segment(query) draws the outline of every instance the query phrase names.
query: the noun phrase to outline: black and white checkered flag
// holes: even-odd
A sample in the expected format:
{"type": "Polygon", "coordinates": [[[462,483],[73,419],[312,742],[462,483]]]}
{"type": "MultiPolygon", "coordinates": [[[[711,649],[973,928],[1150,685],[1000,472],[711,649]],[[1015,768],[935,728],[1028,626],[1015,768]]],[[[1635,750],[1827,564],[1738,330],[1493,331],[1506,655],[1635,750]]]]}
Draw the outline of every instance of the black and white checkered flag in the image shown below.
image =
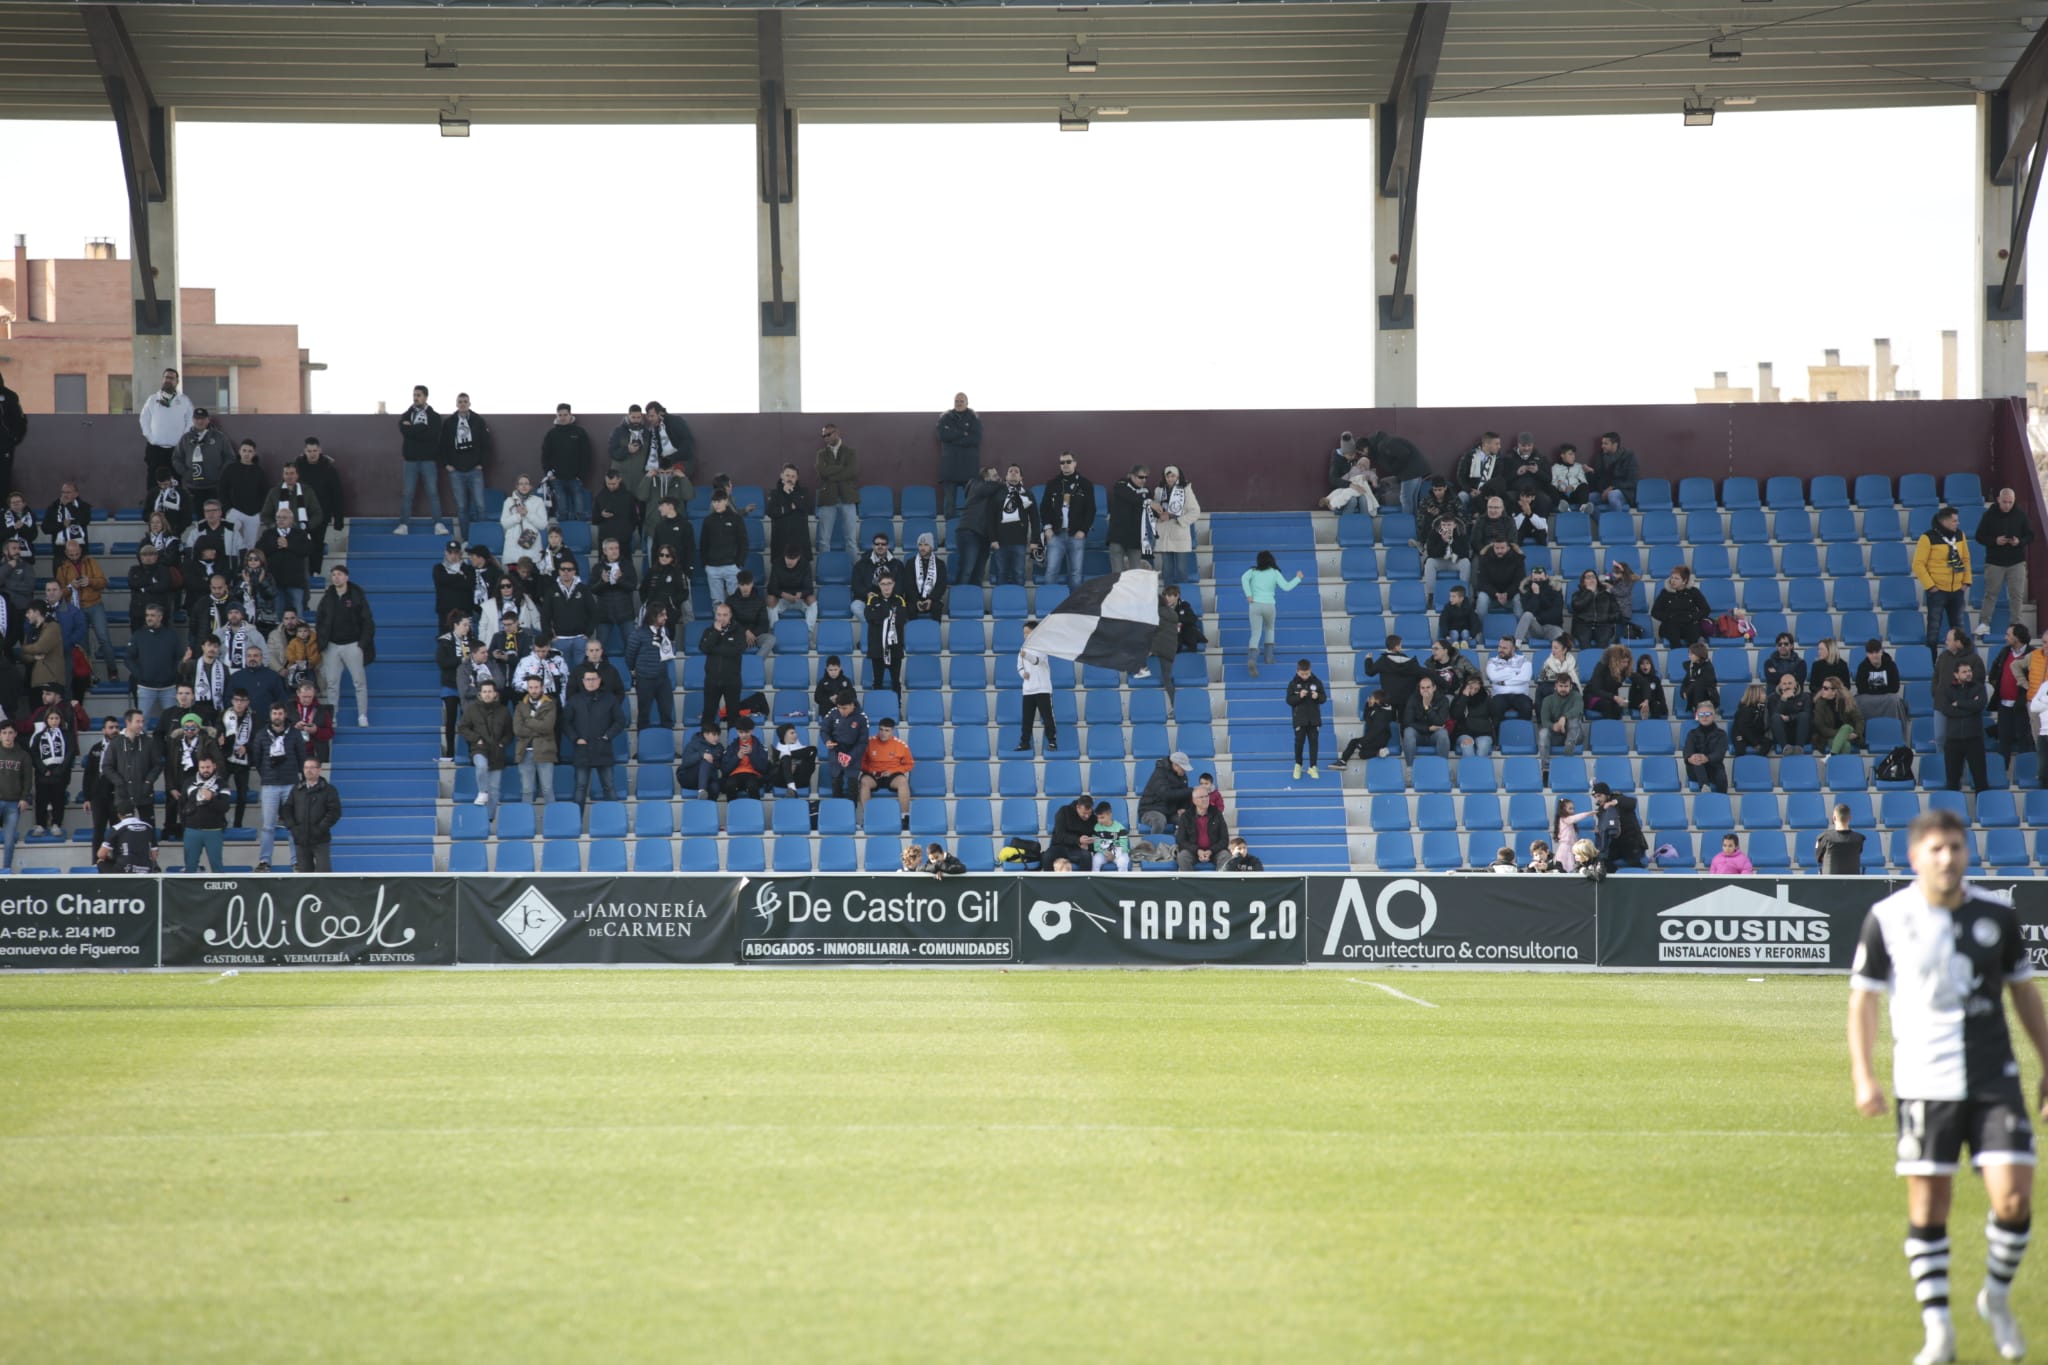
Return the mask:
{"type": "Polygon", "coordinates": [[[1085,581],[1038,623],[1025,646],[1036,653],[1127,673],[1139,671],[1146,666],[1153,636],[1159,624],[1158,574],[1152,570],[1136,569],[1085,581]]]}

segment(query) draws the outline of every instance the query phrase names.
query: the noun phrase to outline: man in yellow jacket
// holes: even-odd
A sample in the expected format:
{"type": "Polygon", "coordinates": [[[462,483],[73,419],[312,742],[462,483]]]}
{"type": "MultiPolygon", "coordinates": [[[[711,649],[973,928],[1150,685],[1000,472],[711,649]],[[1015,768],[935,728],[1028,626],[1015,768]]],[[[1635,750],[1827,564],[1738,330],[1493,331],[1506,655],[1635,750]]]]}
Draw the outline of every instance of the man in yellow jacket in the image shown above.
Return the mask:
{"type": "Polygon", "coordinates": [[[1953,628],[1968,638],[1967,595],[1972,578],[1969,542],[1960,530],[1958,513],[1953,507],[1943,506],[1936,512],[1929,530],[1919,539],[1912,562],[1912,572],[1924,591],[1929,651],[1938,657],[1946,630],[1953,628]]]}

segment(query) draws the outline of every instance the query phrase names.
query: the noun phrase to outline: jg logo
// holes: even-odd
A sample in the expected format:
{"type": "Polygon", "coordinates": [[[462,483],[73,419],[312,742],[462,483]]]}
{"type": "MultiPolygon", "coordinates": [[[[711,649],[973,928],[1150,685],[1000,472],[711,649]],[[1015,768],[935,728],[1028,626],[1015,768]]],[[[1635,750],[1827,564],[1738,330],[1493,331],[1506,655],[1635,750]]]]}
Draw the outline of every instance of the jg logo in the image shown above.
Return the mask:
{"type": "Polygon", "coordinates": [[[756,891],[754,912],[761,918],[763,930],[772,929],[776,915],[782,908],[781,898],[773,882],[764,882],[756,891]]]}
{"type": "Polygon", "coordinates": [[[1410,877],[1388,881],[1370,903],[1356,879],[1345,879],[1322,953],[1328,956],[1337,955],[1346,924],[1355,919],[1360,939],[1375,942],[1381,934],[1392,940],[1415,941],[1427,936],[1437,922],[1438,906],[1433,891],[1425,884],[1410,877]],[[1420,911],[1403,902],[1412,897],[1420,911]]]}

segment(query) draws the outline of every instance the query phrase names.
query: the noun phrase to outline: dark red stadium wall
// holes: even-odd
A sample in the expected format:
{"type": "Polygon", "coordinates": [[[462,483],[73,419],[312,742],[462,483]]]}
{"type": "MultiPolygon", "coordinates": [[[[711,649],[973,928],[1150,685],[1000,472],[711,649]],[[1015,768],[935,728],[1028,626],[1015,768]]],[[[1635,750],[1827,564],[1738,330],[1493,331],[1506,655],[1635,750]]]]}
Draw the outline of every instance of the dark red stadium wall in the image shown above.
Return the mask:
{"type": "MultiPolygon", "coordinates": [[[[1099,482],[1137,463],[1181,465],[1212,509],[1266,510],[1309,507],[1322,492],[1326,457],[1340,431],[1385,428],[1414,440],[1441,471],[1483,430],[1531,430],[1545,448],[1567,440],[1590,452],[1602,431],[1617,430],[1639,455],[1646,476],[1750,476],[1977,471],[1991,487],[2000,470],[2028,468],[2022,430],[2014,456],[1999,453],[2014,440],[2012,404],[1959,400],[1879,403],[1345,410],[985,413],[985,459],[996,464],[1017,461],[1035,484],[1052,474],[1054,452],[1071,447],[1099,482]]],[[[835,419],[862,456],[866,480],[899,487],[932,480],[936,458],[935,413],[690,415],[704,472],[729,471],[740,482],[767,483],[785,460],[808,472],[821,421],[835,419]]],[[[51,498],[61,477],[80,477],[89,499],[104,506],[136,502],[142,494],[141,439],[133,418],[37,414],[17,466],[17,480],[39,504],[51,498]]],[[[242,415],[225,419],[230,435],[255,437],[271,466],[315,433],[341,466],[354,514],[392,516],[399,496],[396,416],[242,415]]],[[[519,471],[537,472],[539,440],[552,417],[491,415],[499,452],[487,473],[493,486],[506,486],[519,471]]],[[[582,419],[600,448],[618,417],[600,413],[582,419]]]]}

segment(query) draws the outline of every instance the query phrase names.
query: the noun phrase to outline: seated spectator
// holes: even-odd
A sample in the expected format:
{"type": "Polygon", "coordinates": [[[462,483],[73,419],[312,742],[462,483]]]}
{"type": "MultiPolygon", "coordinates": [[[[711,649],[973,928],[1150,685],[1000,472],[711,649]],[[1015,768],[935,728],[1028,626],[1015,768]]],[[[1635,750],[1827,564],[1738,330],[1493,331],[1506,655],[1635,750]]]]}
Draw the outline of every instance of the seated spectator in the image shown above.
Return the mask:
{"type": "Polygon", "coordinates": [[[1214,775],[1208,772],[1204,772],[1198,775],[1191,790],[1206,793],[1213,808],[1227,815],[1226,799],[1217,786],[1214,775]]]}
{"type": "Polygon", "coordinates": [[[1657,670],[1654,654],[1647,650],[1636,658],[1630,674],[1627,696],[1627,711],[1636,719],[1667,719],[1669,714],[1663,682],[1657,670]]]}
{"type": "Polygon", "coordinates": [[[594,773],[602,801],[618,800],[613,773],[616,760],[612,741],[626,728],[617,699],[602,690],[600,673],[594,668],[582,674],[580,689],[572,694],[563,718],[561,740],[568,749],[575,772],[574,800],[580,807],[588,803],[594,773]]]}
{"type": "Polygon", "coordinates": [[[1056,812],[1049,836],[1045,858],[1046,866],[1056,868],[1058,862],[1067,861],[1075,866],[1092,868],[1094,857],[1094,801],[1084,793],[1056,812]]]}
{"type": "Polygon", "coordinates": [[[1114,870],[1125,872],[1131,871],[1130,840],[1128,830],[1115,816],[1110,802],[1097,802],[1093,809],[1093,856],[1092,869],[1096,871],[1114,870]]]}
{"type": "Polygon", "coordinates": [[[1497,541],[1513,545],[1518,542],[1517,529],[1502,497],[1495,493],[1486,497],[1478,514],[1472,518],[1468,528],[1468,538],[1476,557],[1488,546],[1497,541]]]}
{"type": "Polygon", "coordinates": [[[1688,784],[1726,794],[1729,786],[1726,765],[1729,743],[1729,736],[1719,725],[1715,707],[1711,703],[1701,702],[1694,707],[1696,727],[1686,735],[1681,754],[1688,784]]]}
{"type": "Polygon", "coordinates": [[[1478,638],[1483,628],[1483,619],[1468,600],[1467,589],[1461,584],[1451,586],[1448,591],[1446,604],[1439,616],[1438,637],[1441,642],[1468,643],[1478,638]]]}
{"type": "Polygon", "coordinates": [[[1364,665],[1365,674],[1380,678],[1385,689],[1387,702],[1398,717],[1404,713],[1407,701],[1413,695],[1416,684],[1427,670],[1422,663],[1406,653],[1401,636],[1389,634],[1384,651],[1377,657],[1367,655],[1364,665]]]}
{"type": "Polygon", "coordinates": [[[766,599],[757,589],[751,570],[742,570],[735,578],[734,590],[724,603],[731,609],[733,625],[741,632],[747,649],[764,658],[774,655],[776,645],[766,599]]]}
{"type": "Polygon", "coordinates": [[[828,795],[834,798],[856,799],[861,791],[862,764],[870,741],[866,716],[859,710],[856,696],[849,687],[839,695],[837,708],[826,714],[820,735],[824,739],[828,795]]]}
{"type": "Polygon", "coordinates": [[[1494,860],[1487,866],[1486,872],[1496,874],[1519,874],[1521,870],[1516,861],[1514,850],[1511,846],[1503,846],[1498,849],[1494,860]]]}
{"type": "Polygon", "coordinates": [[[1517,647],[1517,642],[1512,636],[1502,636],[1494,655],[1488,657],[1483,668],[1483,677],[1491,696],[1490,705],[1495,723],[1512,716],[1533,721],[1535,716],[1533,663],[1517,647]]]}
{"type": "Polygon", "coordinates": [[[1637,813],[1637,803],[1634,797],[1614,793],[1606,783],[1596,783],[1593,788],[1593,799],[1596,812],[1594,842],[1601,861],[1610,868],[1621,865],[1644,866],[1649,850],[1637,813]]]}
{"type": "Polygon", "coordinates": [[[1811,720],[1816,750],[1833,754],[1849,753],[1863,745],[1865,722],[1846,685],[1831,675],[1822,681],[1812,701],[1811,720]]]}
{"type": "Polygon", "coordinates": [[[1633,655],[1626,645],[1616,644],[1608,647],[1602,654],[1585,686],[1584,700],[1587,713],[1606,719],[1621,719],[1627,702],[1633,665],[1633,655]]]}
{"type": "Polygon", "coordinates": [[[1483,638],[1489,614],[1505,612],[1509,619],[1518,621],[1522,613],[1520,590],[1527,573],[1527,561],[1518,547],[1507,538],[1497,536],[1485,544],[1474,566],[1473,573],[1479,628],[1477,636],[1483,638]]]}
{"type": "Polygon", "coordinates": [[[1518,432],[1515,445],[1502,456],[1498,464],[1499,484],[1511,505],[1520,505],[1525,495],[1530,501],[1530,507],[1539,518],[1547,519],[1552,509],[1552,495],[1549,480],[1551,461],[1537,449],[1532,432],[1518,432]]]}
{"type": "MultiPolygon", "coordinates": [[[[1574,507],[1583,507],[1591,497],[1586,468],[1579,462],[1577,448],[1568,443],[1559,446],[1555,452],[1549,474],[1550,485],[1556,501],[1574,507]]],[[[1560,855],[1570,851],[1560,845],[1560,855]]]]}
{"type": "Polygon", "coordinates": [[[1444,510],[1428,528],[1423,541],[1423,577],[1426,609],[1434,609],[1437,604],[1436,584],[1440,574],[1448,573],[1455,582],[1462,585],[1468,578],[1471,558],[1470,539],[1454,513],[1444,510]]]}
{"type": "Polygon", "coordinates": [[[1428,531],[1446,519],[1463,526],[1465,519],[1462,502],[1443,476],[1434,476],[1428,480],[1425,490],[1419,494],[1414,515],[1418,532],[1424,539],[1415,543],[1419,545],[1425,544],[1428,531]]]}
{"type": "Polygon", "coordinates": [[[1553,854],[1551,846],[1547,841],[1538,839],[1531,842],[1531,855],[1529,863],[1521,870],[1526,873],[1551,873],[1560,872],[1564,870],[1553,854]]]}
{"type": "Polygon", "coordinates": [[[1539,564],[1532,567],[1520,590],[1520,600],[1523,609],[1515,630],[1516,644],[1525,644],[1532,636],[1548,641],[1554,641],[1564,635],[1564,600],[1562,592],[1543,565],[1539,564]]]}
{"type": "Polygon", "coordinates": [[[1809,667],[1806,686],[1818,696],[1823,681],[1831,676],[1838,680],[1845,695],[1852,693],[1853,676],[1848,663],[1842,653],[1841,642],[1833,637],[1826,637],[1818,641],[1816,659],[1809,667]]]}
{"type": "Polygon", "coordinates": [[[1517,505],[1512,515],[1518,544],[1527,545],[1548,546],[1550,539],[1550,526],[1548,515],[1540,509],[1546,500],[1540,495],[1526,490],[1517,494],[1517,505]]]}
{"type": "Polygon", "coordinates": [[[1186,778],[1192,763],[1186,753],[1176,750],[1168,757],[1157,760],[1139,797],[1139,823],[1152,833],[1160,833],[1171,827],[1192,803],[1192,791],[1186,778]]]}
{"type": "Polygon", "coordinates": [[[1539,705],[1537,732],[1538,751],[1547,778],[1548,762],[1554,746],[1561,746],[1566,756],[1575,755],[1587,740],[1584,698],[1570,676],[1560,672],[1553,676],[1551,689],[1539,705]]]}
{"type": "Polygon", "coordinates": [[[470,643],[470,656],[458,675],[458,690],[460,698],[465,705],[477,699],[484,684],[489,683],[495,688],[500,696],[504,695],[507,681],[498,665],[490,656],[489,642],[483,639],[472,639],[470,643]]]}
{"type": "Polygon", "coordinates": [[[860,786],[856,806],[863,810],[870,796],[876,792],[892,792],[900,805],[903,831],[909,830],[910,812],[910,773],[915,763],[907,745],[896,737],[894,720],[885,716],[877,720],[875,737],[867,744],[862,756],[860,786]]]}
{"type": "Polygon", "coordinates": [[[725,761],[725,747],[720,726],[716,718],[707,715],[698,731],[685,744],[678,761],[678,780],[682,790],[710,800],[716,800],[723,792],[725,761]]]}
{"type": "Polygon", "coordinates": [[[1622,445],[1618,433],[1610,431],[1601,436],[1592,468],[1588,472],[1588,481],[1596,511],[1626,512],[1635,507],[1640,464],[1635,453],[1622,445]]]}
{"type": "Polygon", "coordinates": [[[1780,752],[1788,753],[1804,751],[1810,746],[1812,735],[1812,696],[1803,689],[1798,678],[1788,671],[1779,675],[1771,718],[1772,742],[1780,752]]]}
{"type": "Polygon", "coordinates": [[[709,586],[711,599],[715,607],[733,594],[738,576],[750,552],[749,537],[745,518],[731,506],[730,497],[714,486],[711,507],[704,519],[697,538],[697,548],[709,586]]]}
{"type": "Polygon", "coordinates": [[[1739,837],[1732,833],[1722,835],[1721,850],[1710,860],[1709,871],[1715,875],[1729,876],[1740,875],[1745,876],[1754,874],[1755,870],[1748,856],[1741,851],[1739,837]]]}
{"type": "Polygon", "coordinates": [[[1402,746],[1404,759],[1412,763],[1419,748],[1428,745],[1438,756],[1449,757],[1451,747],[1448,727],[1450,718],[1449,697],[1440,691],[1435,675],[1426,675],[1418,682],[1415,694],[1409,699],[1402,718],[1402,746]]]}
{"type": "Polygon", "coordinates": [[[786,611],[801,611],[808,628],[815,631],[817,620],[817,589],[812,561],[792,545],[785,549],[778,562],[770,569],[765,591],[768,602],[767,608],[771,629],[786,611]]]}
{"type": "Polygon", "coordinates": [[[558,758],[558,723],[560,712],[558,701],[547,689],[544,674],[538,671],[523,672],[519,698],[509,713],[514,745],[512,757],[520,775],[521,788],[531,803],[545,806],[552,798],[553,770],[558,758]]]}
{"type": "Polygon", "coordinates": [[[1340,513],[1362,513],[1376,516],[1381,506],[1377,493],[1377,479],[1367,451],[1359,447],[1352,433],[1344,432],[1330,458],[1328,473],[1329,492],[1317,505],[1322,508],[1340,513]]]}
{"type": "Polygon", "coordinates": [[[878,532],[872,539],[869,552],[853,562],[850,590],[852,600],[856,607],[855,616],[861,615],[859,607],[875,588],[879,579],[885,574],[898,584],[908,581],[904,564],[891,549],[888,535],[878,532]]]}
{"type": "Polygon", "coordinates": [[[845,674],[840,656],[832,655],[827,657],[823,671],[814,690],[814,704],[818,718],[821,723],[838,710],[843,700],[853,698],[857,706],[858,693],[852,678],[845,674]]]}
{"type": "Polygon", "coordinates": [[[1903,726],[1909,722],[1910,715],[1903,694],[1903,682],[1896,663],[1876,637],[1866,641],[1864,660],[1856,668],[1855,687],[1859,706],[1867,716],[1882,716],[1898,720],[1903,726]]]}
{"type": "Polygon", "coordinates": [[[1228,845],[1229,831],[1224,815],[1211,805],[1205,793],[1197,793],[1192,796],[1190,805],[1180,813],[1176,825],[1177,865],[1179,871],[1214,870],[1228,845]]]}
{"type": "Polygon", "coordinates": [[[1704,595],[1695,584],[1691,568],[1678,564],[1669,574],[1652,607],[1652,617],[1658,624],[1658,638],[1666,644],[1675,647],[1691,645],[1702,638],[1704,625],[1713,614],[1704,595]]]}
{"type": "Polygon", "coordinates": [[[1782,633],[1777,637],[1775,652],[1766,658],[1762,667],[1762,677],[1766,689],[1773,694],[1777,694],[1780,678],[1790,675],[1802,691],[1807,685],[1807,667],[1804,657],[1797,652],[1794,638],[1788,633],[1782,633]]]}
{"type": "Polygon", "coordinates": [[[568,700],[569,662],[557,651],[555,638],[544,630],[532,640],[530,653],[518,663],[513,672],[512,685],[515,691],[524,694],[526,678],[536,676],[542,680],[544,692],[556,701],[559,715],[568,700]]]}
{"type": "Polygon", "coordinates": [[[1483,499],[1494,486],[1501,442],[1499,434],[1485,431],[1473,448],[1459,459],[1455,467],[1452,481],[1463,504],[1469,508],[1483,499]]]}
{"type": "Polygon", "coordinates": [[[1438,640],[1432,644],[1424,670],[1435,678],[1441,695],[1446,703],[1463,685],[1466,678],[1479,676],[1479,671],[1465,655],[1446,641],[1438,640]]]}
{"type": "Polygon", "coordinates": [[[1465,679],[1460,690],[1453,695],[1449,711],[1451,731],[1455,738],[1458,753],[1463,756],[1491,757],[1499,728],[1490,699],[1480,678],[1473,676],[1465,679]]]}
{"type": "Polygon", "coordinates": [[[1263,862],[1250,851],[1246,840],[1240,835],[1231,835],[1226,856],[1218,863],[1218,870],[1228,872],[1261,872],[1265,870],[1263,862]]]}
{"type": "Polygon", "coordinates": [[[1691,643],[1682,671],[1680,686],[1680,698],[1685,707],[1695,710],[1702,705],[1718,705],[1719,685],[1717,673],[1712,659],[1710,646],[1702,640],[1691,643]]]}
{"type": "Polygon", "coordinates": [[[1747,686],[1738,702],[1730,729],[1730,741],[1734,754],[1738,756],[1751,752],[1767,755],[1772,751],[1772,736],[1775,707],[1772,697],[1761,683],[1752,683],[1747,686]]]}
{"type": "Polygon", "coordinates": [[[1985,687],[1972,663],[1962,662],[1954,666],[1951,681],[1945,688],[1937,685],[1934,701],[1935,712],[1944,720],[1942,744],[1946,765],[1946,788],[1952,791],[1961,790],[1963,768],[1968,765],[1974,789],[1981,792],[1988,783],[1987,761],[1983,718],[1987,703],[1985,687]]]}
{"type": "Polygon", "coordinates": [[[675,724],[673,662],[675,655],[668,608],[656,602],[648,606],[627,644],[625,666],[633,681],[633,690],[638,699],[636,728],[644,731],[653,723],[665,730],[672,730],[675,724]]]}
{"type": "Polygon", "coordinates": [[[755,737],[753,721],[743,714],[734,724],[734,735],[724,754],[722,768],[724,790],[728,798],[746,798],[759,800],[773,767],[768,748],[755,737]]]}
{"type": "Polygon", "coordinates": [[[905,589],[909,602],[909,619],[941,620],[945,616],[945,601],[948,588],[946,564],[935,557],[935,543],[932,534],[923,534],[918,538],[916,555],[907,566],[907,578],[898,585],[905,589]]]}
{"type": "Polygon", "coordinates": [[[1383,690],[1375,689],[1366,695],[1361,705],[1362,733],[1348,743],[1340,757],[1332,766],[1339,771],[1345,769],[1354,757],[1368,759],[1384,756],[1395,744],[1394,729],[1397,718],[1383,690]]]}
{"type": "Polygon", "coordinates": [[[1581,574],[1578,587],[1571,600],[1572,634],[1592,646],[1604,648],[1614,643],[1621,633],[1622,609],[1609,583],[1594,570],[1588,569],[1581,574]]]}
{"type": "Polygon", "coordinates": [[[796,797],[807,794],[811,789],[817,765],[818,752],[815,746],[802,743],[796,725],[784,724],[778,728],[772,772],[772,781],[777,790],[796,797]]]}
{"type": "Polygon", "coordinates": [[[502,703],[498,683],[487,677],[474,699],[465,704],[457,732],[468,744],[478,790],[473,804],[487,808],[487,820],[494,825],[499,804],[503,773],[509,762],[509,751],[512,741],[511,714],[502,703]]]}
{"type": "Polygon", "coordinates": [[[175,607],[177,588],[171,567],[164,563],[158,546],[145,540],[137,549],[138,562],[131,567],[128,575],[130,620],[142,620],[146,607],[155,606],[161,610],[166,621],[171,620],[175,607]]]}
{"type": "Polygon", "coordinates": [[[926,872],[925,855],[923,849],[913,842],[904,847],[900,856],[900,870],[905,873],[920,874],[926,872]]]}

